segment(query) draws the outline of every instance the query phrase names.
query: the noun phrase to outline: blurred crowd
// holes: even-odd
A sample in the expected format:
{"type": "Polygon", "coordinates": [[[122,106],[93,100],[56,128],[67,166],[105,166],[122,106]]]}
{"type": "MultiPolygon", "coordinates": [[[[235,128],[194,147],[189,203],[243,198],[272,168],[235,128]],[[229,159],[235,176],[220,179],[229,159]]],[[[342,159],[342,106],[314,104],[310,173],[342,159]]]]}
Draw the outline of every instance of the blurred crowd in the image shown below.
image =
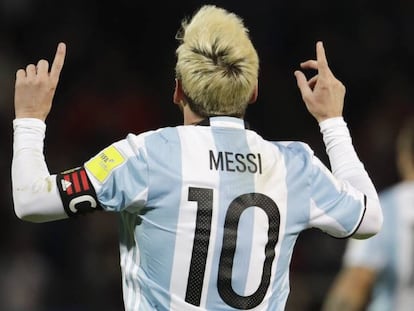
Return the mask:
{"type": "MultiPolygon", "coordinates": [[[[137,133],[159,127],[181,124],[181,116],[172,102],[176,42],[174,38],[182,17],[189,15],[205,1],[148,2],[125,0],[114,2],[100,1],[0,0],[0,167],[1,171],[0,216],[0,311],[45,311],[122,310],[122,304],[117,235],[117,220],[114,215],[102,214],[40,225],[21,222],[15,217],[12,206],[10,178],[14,83],[16,70],[42,58],[52,60],[58,41],[66,41],[68,53],[52,111],[47,122],[46,156],[51,173],[80,165],[113,141],[124,138],[128,132],[137,133]]],[[[354,0],[342,2],[324,0],[254,1],[209,1],[243,16],[258,51],[261,62],[258,102],[251,107],[246,118],[264,137],[276,140],[299,140],[307,142],[322,160],[328,163],[317,124],[304,108],[292,73],[302,61],[314,56],[314,43],[323,39],[331,68],[347,88],[345,118],[350,127],[356,149],[379,191],[398,179],[394,164],[394,142],[398,127],[406,116],[414,113],[413,87],[414,23],[414,2],[403,0],[392,1],[354,0]]],[[[292,290],[287,311],[317,311],[328,287],[339,267],[345,241],[339,241],[312,229],[303,234],[298,241],[291,272],[292,290]]]]}

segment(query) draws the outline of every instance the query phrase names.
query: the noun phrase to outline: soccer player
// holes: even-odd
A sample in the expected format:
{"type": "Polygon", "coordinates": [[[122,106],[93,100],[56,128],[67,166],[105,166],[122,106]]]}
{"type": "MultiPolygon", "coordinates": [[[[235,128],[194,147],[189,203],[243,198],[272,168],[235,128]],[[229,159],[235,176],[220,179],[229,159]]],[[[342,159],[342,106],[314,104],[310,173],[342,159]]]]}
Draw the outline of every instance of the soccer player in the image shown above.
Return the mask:
{"type": "Polygon", "coordinates": [[[248,105],[257,101],[259,58],[240,17],[219,7],[208,5],[202,7],[189,19],[185,19],[177,36],[179,43],[177,50],[176,83],[172,101],[182,110],[184,125],[164,128],[139,134],[130,134],[124,139],[115,142],[79,167],[51,175],[44,160],[43,147],[47,117],[65,58],[65,45],[60,43],[50,70],[47,61],[42,60],[17,71],[15,95],[14,148],[12,171],[14,206],[17,217],[34,222],[53,221],[99,210],[117,213],[120,219],[120,260],[122,275],[125,310],[284,310],[289,291],[289,266],[295,242],[300,232],[311,227],[319,228],[331,235],[342,238],[350,236],[365,238],[377,233],[382,225],[382,215],[376,191],[353,147],[349,131],[342,115],[345,87],[330,71],[322,42],[316,43],[316,57],[301,64],[302,69],[316,70],[317,74],[308,80],[301,70],[295,71],[298,86],[309,111],[318,121],[333,169],[332,174],[303,142],[268,142],[251,129],[243,119],[248,105]]]}
{"type": "Polygon", "coordinates": [[[381,192],[380,200],[384,215],[384,223],[383,228],[379,234],[372,238],[364,241],[350,240],[345,250],[342,269],[334,281],[325,302],[323,311],[355,311],[360,310],[379,311],[403,311],[413,310],[414,302],[414,118],[409,118],[404,124],[399,133],[396,146],[397,162],[401,178],[400,182],[381,192]]]}

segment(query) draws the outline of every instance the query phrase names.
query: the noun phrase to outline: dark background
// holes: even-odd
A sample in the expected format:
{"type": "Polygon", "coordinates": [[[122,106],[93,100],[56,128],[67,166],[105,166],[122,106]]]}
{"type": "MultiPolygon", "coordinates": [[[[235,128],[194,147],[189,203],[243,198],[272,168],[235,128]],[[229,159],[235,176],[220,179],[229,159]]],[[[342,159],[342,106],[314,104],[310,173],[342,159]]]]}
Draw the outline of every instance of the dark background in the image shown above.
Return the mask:
{"type": "MultiPolygon", "coordinates": [[[[16,70],[44,58],[52,61],[58,41],[67,43],[67,57],[49,119],[45,147],[46,159],[52,173],[80,165],[113,141],[124,138],[128,132],[138,132],[181,123],[181,114],[172,102],[176,42],[174,37],[182,19],[207,1],[114,1],[0,0],[0,167],[1,171],[0,242],[0,310],[10,311],[99,310],[123,310],[119,267],[116,216],[102,213],[73,220],[38,225],[19,221],[14,215],[11,196],[10,167],[12,152],[13,89],[16,70]]],[[[266,138],[276,140],[301,140],[311,145],[317,155],[328,165],[317,123],[307,112],[301,100],[293,74],[301,61],[315,57],[315,42],[323,39],[331,69],[347,88],[344,116],[350,128],[356,149],[379,191],[399,180],[394,163],[394,138],[399,125],[406,116],[414,113],[414,105],[412,101],[414,40],[414,2],[407,0],[384,1],[364,0],[332,1],[324,0],[240,1],[210,1],[243,16],[261,60],[258,102],[250,107],[246,119],[266,138]]],[[[303,233],[298,241],[291,268],[291,292],[288,311],[319,310],[321,302],[339,266],[345,241],[332,238],[312,229],[303,233]]]]}

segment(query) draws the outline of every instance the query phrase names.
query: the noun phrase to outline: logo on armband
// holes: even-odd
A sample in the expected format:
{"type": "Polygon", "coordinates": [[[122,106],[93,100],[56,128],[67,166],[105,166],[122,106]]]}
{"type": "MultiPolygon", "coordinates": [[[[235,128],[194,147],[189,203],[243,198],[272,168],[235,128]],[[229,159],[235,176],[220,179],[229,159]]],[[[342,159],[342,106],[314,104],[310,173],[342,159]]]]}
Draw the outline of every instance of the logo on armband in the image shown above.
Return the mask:
{"type": "Polygon", "coordinates": [[[68,216],[76,216],[76,215],[89,213],[98,210],[102,209],[98,202],[96,194],[92,185],[85,171],[84,167],[79,167],[58,174],[56,181],[65,210],[68,216]]]}

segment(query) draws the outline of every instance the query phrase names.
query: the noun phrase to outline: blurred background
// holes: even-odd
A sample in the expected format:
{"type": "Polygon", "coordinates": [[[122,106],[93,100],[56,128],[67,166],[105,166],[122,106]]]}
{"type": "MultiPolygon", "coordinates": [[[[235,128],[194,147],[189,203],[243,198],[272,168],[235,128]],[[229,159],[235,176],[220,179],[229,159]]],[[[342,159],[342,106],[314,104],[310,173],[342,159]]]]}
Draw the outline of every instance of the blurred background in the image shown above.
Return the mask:
{"type": "MultiPolygon", "coordinates": [[[[394,140],[399,125],[406,116],[414,113],[413,87],[414,25],[414,0],[355,0],[341,1],[316,0],[232,1],[179,1],[0,0],[0,163],[1,167],[0,218],[0,311],[46,311],[123,310],[122,301],[116,216],[102,213],[71,220],[39,225],[21,222],[15,217],[12,206],[10,177],[14,84],[16,70],[44,58],[52,61],[58,41],[67,43],[67,57],[48,122],[45,155],[52,173],[80,165],[113,141],[124,138],[128,132],[136,133],[162,126],[177,125],[182,122],[180,113],[172,102],[176,42],[174,38],[182,18],[189,15],[203,3],[217,4],[242,16],[261,59],[258,102],[250,107],[246,118],[255,129],[266,138],[276,140],[300,140],[309,144],[323,161],[328,164],[317,123],[307,112],[301,100],[293,74],[300,62],[315,57],[315,42],[323,39],[331,69],[347,88],[344,116],[353,136],[354,144],[377,188],[381,190],[397,181],[398,177],[394,163],[394,140]]],[[[287,311],[317,311],[340,264],[345,241],[332,238],[314,229],[302,233],[297,243],[291,267],[291,291],[287,311]]]]}

